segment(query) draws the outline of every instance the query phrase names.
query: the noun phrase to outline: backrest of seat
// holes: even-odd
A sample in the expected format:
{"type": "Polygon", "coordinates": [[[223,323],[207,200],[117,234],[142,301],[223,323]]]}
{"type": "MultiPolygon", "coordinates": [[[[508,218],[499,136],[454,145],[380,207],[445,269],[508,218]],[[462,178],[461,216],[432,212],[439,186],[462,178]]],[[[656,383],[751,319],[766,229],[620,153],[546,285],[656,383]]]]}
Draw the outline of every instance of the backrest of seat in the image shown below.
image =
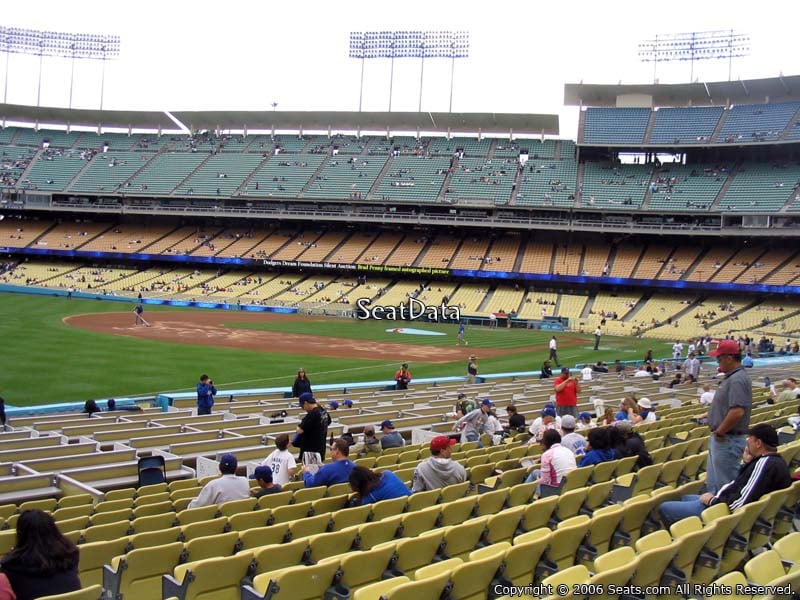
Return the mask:
{"type": "Polygon", "coordinates": [[[176,567],[174,571],[176,580],[183,581],[186,573],[191,572],[193,577],[188,586],[184,600],[240,600],[240,584],[247,574],[252,557],[248,552],[231,556],[205,559],[198,562],[189,563],[176,567]]]}
{"type": "Polygon", "coordinates": [[[257,547],[252,549],[253,558],[256,564],[256,572],[260,574],[279,569],[296,566],[301,563],[308,547],[308,543],[306,539],[299,539],[288,543],[278,544],[272,544],[261,547],[257,547]]]}
{"type": "Polygon", "coordinates": [[[143,598],[158,597],[161,593],[161,578],[163,574],[171,572],[178,563],[184,548],[183,544],[178,542],[131,551],[124,558],[126,568],[121,572],[120,593],[124,598],[143,598]]]}

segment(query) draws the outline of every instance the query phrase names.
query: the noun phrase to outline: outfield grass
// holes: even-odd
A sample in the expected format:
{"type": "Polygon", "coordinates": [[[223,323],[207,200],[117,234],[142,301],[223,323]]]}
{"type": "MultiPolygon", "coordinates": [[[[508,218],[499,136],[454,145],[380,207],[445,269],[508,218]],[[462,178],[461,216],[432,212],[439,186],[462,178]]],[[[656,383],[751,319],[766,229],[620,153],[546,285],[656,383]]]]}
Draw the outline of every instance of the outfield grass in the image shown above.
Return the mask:
{"type": "MultiPolygon", "coordinates": [[[[70,327],[63,322],[64,317],[83,313],[129,311],[130,305],[101,301],[0,293],[0,392],[10,405],[26,405],[136,395],[193,389],[201,373],[208,372],[220,388],[290,386],[298,367],[306,368],[313,384],[338,383],[391,379],[397,365],[381,360],[342,359],[295,354],[273,353],[164,342],[97,333],[70,327]]],[[[455,344],[456,327],[410,323],[346,321],[333,318],[326,322],[284,321],[258,324],[259,328],[283,332],[288,336],[298,333],[414,344],[450,346],[455,344]],[[447,336],[423,336],[386,333],[386,329],[394,326],[444,331],[447,336]]],[[[505,356],[479,360],[481,373],[537,370],[547,355],[546,344],[551,332],[471,327],[467,329],[467,341],[480,357],[480,348],[495,347],[513,351],[505,356]],[[512,350],[539,345],[543,350],[532,353],[512,350]]],[[[603,337],[600,351],[593,352],[593,335],[561,333],[557,337],[564,343],[577,337],[581,345],[562,348],[558,354],[563,365],[587,362],[639,359],[650,346],[657,356],[667,356],[669,348],[666,343],[630,338],[603,337]]],[[[465,363],[460,361],[446,364],[412,364],[412,374],[417,378],[465,374],[465,363]]],[[[151,306],[146,310],[188,310],[151,306]]],[[[253,324],[236,324],[233,312],[230,325],[253,327],[253,324]]]]}

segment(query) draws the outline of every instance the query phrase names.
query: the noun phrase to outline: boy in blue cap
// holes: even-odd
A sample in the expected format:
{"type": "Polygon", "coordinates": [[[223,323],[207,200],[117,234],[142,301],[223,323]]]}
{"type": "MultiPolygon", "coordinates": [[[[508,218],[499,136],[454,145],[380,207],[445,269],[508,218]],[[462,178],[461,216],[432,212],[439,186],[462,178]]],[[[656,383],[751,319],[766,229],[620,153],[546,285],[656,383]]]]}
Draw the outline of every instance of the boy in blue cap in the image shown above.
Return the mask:
{"type": "Polygon", "coordinates": [[[269,466],[261,465],[256,468],[250,478],[256,480],[260,487],[251,489],[251,493],[254,497],[259,498],[266,495],[280,492],[282,489],[280,485],[273,482],[273,475],[272,470],[269,466]]]}

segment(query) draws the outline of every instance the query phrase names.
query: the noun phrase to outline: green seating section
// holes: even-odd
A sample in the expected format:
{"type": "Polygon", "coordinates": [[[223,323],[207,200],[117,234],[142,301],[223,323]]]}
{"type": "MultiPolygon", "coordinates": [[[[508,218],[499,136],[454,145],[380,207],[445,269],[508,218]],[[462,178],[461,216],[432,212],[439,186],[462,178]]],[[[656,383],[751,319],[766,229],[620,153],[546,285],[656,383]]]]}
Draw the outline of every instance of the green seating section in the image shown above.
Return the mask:
{"type": "Polygon", "coordinates": [[[517,192],[514,199],[513,203],[522,206],[555,206],[570,207],[575,204],[575,200],[569,196],[575,196],[577,171],[577,163],[573,160],[537,160],[529,159],[525,165],[517,192]]]}
{"type": "Polygon", "coordinates": [[[263,159],[259,154],[222,153],[211,156],[207,162],[180,185],[178,192],[182,194],[193,195],[210,195],[217,196],[221,195],[230,196],[237,190],[263,159]]]}
{"type": "Polygon", "coordinates": [[[720,209],[727,211],[754,212],[778,212],[795,194],[793,188],[800,178],[800,167],[797,163],[785,164],[743,163],[736,171],[732,182],[725,195],[721,200],[720,209]]]}
{"type": "Polygon", "coordinates": [[[431,155],[445,155],[450,156],[460,149],[463,150],[465,157],[487,157],[492,140],[486,138],[479,140],[475,138],[465,138],[455,137],[450,139],[444,138],[434,138],[428,146],[428,150],[431,155]]]}
{"type": "Polygon", "coordinates": [[[311,198],[325,198],[358,199],[365,198],[387,161],[387,157],[365,156],[340,155],[330,157],[307,191],[303,196],[311,198]]]}
{"type": "Polygon", "coordinates": [[[86,166],[87,161],[81,158],[79,153],[72,151],[61,153],[47,150],[38,156],[27,175],[27,181],[23,187],[51,191],[61,191],[65,189],[76,175],[86,166]]]}
{"type": "Polygon", "coordinates": [[[28,148],[9,146],[0,146],[0,184],[10,186],[17,184],[18,181],[34,156],[37,151],[32,148],[28,148]]]}
{"type": "Polygon", "coordinates": [[[168,194],[174,190],[176,186],[201,164],[209,155],[204,153],[184,153],[171,152],[156,155],[131,181],[132,188],[138,194],[159,195],[168,194]]]}
{"type": "Polygon", "coordinates": [[[647,127],[651,112],[649,108],[589,108],[585,114],[585,126],[583,143],[590,144],[642,144],[647,127]]]}
{"type": "Polygon", "coordinates": [[[308,152],[315,153],[330,154],[334,148],[341,154],[353,155],[362,153],[368,140],[358,138],[354,136],[341,135],[327,136],[315,136],[310,139],[308,143],[308,152]]]}
{"type": "Polygon", "coordinates": [[[0,144],[11,144],[13,139],[17,132],[17,129],[13,127],[8,127],[4,128],[0,128],[0,144]]]}
{"type": "Polygon", "coordinates": [[[91,161],[88,167],[73,184],[70,191],[91,193],[123,191],[127,189],[123,184],[153,156],[145,153],[109,151],[103,154],[97,154],[91,161]]]}
{"type": "Polygon", "coordinates": [[[219,139],[219,148],[223,152],[237,153],[246,151],[253,141],[253,137],[245,137],[241,135],[228,135],[219,139]]]}
{"type": "Polygon", "coordinates": [[[511,158],[490,160],[478,158],[465,158],[459,161],[458,166],[450,181],[446,194],[446,198],[451,200],[474,199],[490,200],[496,205],[503,205],[510,202],[512,188],[517,174],[518,160],[511,158]]]}
{"type": "Polygon", "coordinates": [[[141,136],[137,135],[130,135],[119,133],[106,133],[99,135],[95,132],[82,132],[75,147],[89,149],[101,149],[105,142],[109,144],[109,149],[113,151],[120,151],[131,150],[140,142],[141,136]]]}
{"type": "Polygon", "coordinates": [[[658,172],[654,187],[652,191],[648,209],[654,211],[678,211],[682,212],[701,211],[706,211],[713,203],[729,176],[729,168],[716,165],[691,165],[669,164],[663,166],[658,172]]]}
{"type": "Polygon", "coordinates": [[[649,185],[652,168],[650,165],[634,165],[602,166],[596,163],[586,163],[584,172],[582,202],[584,207],[627,209],[633,210],[640,208],[649,185]]]}
{"type": "Polygon", "coordinates": [[[450,157],[434,158],[428,158],[405,156],[400,156],[393,159],[389,169],[380,182],[377,194],[382,198],[393,200],[404,200],[426,202],[435,202],[439,195],[450,164],[450,157]]]}
{"type": "Polygon", "coordinates": [[[266,136],[265,142],[269,142],[269,144],[265,143],[265,147],[271,144],[271,147],[280,148],[282,152],[297,153],[302,153],[308,144],[308,137],[300,137],[296,135],[277,135],[273,138],[266,136]]]}
{"type": "Polygon", "coordinates": [[[62,130],[41,130],[37,131],[33,129],[19,128],[13,142],[19,146],[33,146],[38,148],[42,147],[43,142],[48,141],[51,148],[69,148],[74,147],[76,143],[81,136],[81,132],[74,132],[68,133],[62,130]]]}
{"type": "Polygon", "coordinates": [[[279,154],[270,158],[267,162],[256,171],[249,181],[247,190],[242,190],[242,195],[294,197],[298,195],[310,180],[325,159],[325,155],[295,154],[279,154]]]}
{"type": "Polygon", "coordinates": [[[654,125],[649,141],[653,144],[669,144],[678,143],[683,144],[708,143],[723,113],[724,107],[662,108],[656,111],[654,125]]]}
{"type": "Polygon", "coordinates": [[[732,107],[729,111],[725,122],[719,135],[719,142],[738,143],[777,140],[785,128],[800,108],[800,102],[785,102],[787,103],[737,105],[732,107]]]}
{"type": "Polygon", "coordinates": [[[416,155],[424,152],[430,141],[430,138],[422,138],[418,140],[411,136],[396,136],[388,140],[381,138],[377,138],[372,141],[367,150],[369,154],[387,154],[396,150],[403,155],[416,155]]]}

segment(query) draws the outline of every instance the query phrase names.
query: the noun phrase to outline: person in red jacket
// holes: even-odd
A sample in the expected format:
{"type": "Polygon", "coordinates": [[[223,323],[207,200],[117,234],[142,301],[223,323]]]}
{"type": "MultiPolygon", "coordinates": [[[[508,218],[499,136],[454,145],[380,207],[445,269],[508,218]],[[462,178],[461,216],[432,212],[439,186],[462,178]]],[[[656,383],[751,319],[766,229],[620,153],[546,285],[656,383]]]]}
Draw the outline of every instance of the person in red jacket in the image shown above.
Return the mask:
{"type": "Polygon", "coordinates": [[[554,380],[554,387],[556,398],[556,412],[559,417],[569,414],[577,418],[577,396],[581,389],[579,377],[570,375],[569,368],[565,367],[561,369],[561,375],[554,380]]]}
{"type": "Polygon", "coordinates": [[[396,382],[396,390],[406,390],[410,381],[412,380],[411,374],[408,368],[408,363],[403,363],[400,368],[395,374],[394,378],[396,382]]]}

